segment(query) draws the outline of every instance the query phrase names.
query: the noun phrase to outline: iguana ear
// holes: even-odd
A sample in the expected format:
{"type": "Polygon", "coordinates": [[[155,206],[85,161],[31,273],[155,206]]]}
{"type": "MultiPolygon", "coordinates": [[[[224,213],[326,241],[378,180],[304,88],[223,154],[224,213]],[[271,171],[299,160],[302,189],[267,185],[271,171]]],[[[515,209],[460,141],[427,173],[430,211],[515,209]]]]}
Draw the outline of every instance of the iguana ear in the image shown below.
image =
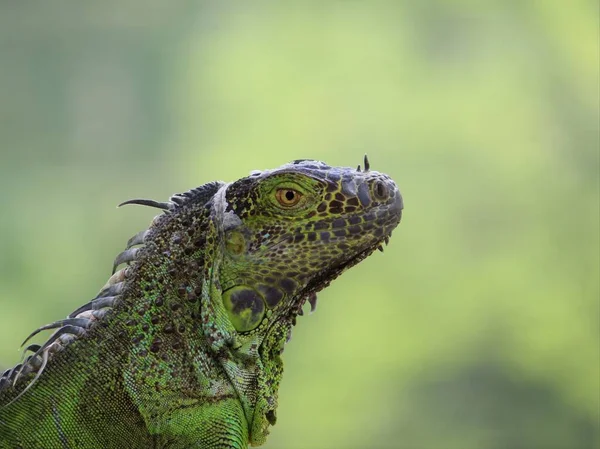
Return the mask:
{"type": "Polygon", "coordinates": [[[220,265],[223,259],[224,249],[224,232],[226,221],[225,209],[226,205],[225,194],[228,184],[222,184],[207,204],[210,208],[210,214],[206,226],[204,264],[202,272],[203,278],[202,294],[200,311],[203,331],[208,345],[213,351],[220,352],[225,346],[233,343],[236,332],[222,303],[222,291],[219,276],[220,265]]]}

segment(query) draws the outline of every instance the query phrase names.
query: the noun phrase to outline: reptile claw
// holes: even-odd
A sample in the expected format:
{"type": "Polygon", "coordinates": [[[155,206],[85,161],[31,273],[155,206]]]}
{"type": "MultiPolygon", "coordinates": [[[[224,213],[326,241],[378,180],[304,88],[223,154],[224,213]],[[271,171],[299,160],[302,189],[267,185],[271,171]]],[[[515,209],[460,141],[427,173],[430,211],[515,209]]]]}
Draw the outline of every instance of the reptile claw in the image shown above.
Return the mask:
{"type": "Polygon", "coordinates": [[[364,158],[364,163],[365,171],[369,171],[370,169],[370,164],[368,158],[368,157],[365,153],[364,158]]]}
{"type": "Polygon", "coordinates": [[[311,306],[311,313],[312,313],[316,310],[317,304],[317,297],[316,293],[314,293],[309,296],[308,300],[311,306]]]}
{"type": "Polygon", "coordinates": [[[379,251],[384,252],[384,249],[382,245],[379,245],[377,248],[379,251]]]}

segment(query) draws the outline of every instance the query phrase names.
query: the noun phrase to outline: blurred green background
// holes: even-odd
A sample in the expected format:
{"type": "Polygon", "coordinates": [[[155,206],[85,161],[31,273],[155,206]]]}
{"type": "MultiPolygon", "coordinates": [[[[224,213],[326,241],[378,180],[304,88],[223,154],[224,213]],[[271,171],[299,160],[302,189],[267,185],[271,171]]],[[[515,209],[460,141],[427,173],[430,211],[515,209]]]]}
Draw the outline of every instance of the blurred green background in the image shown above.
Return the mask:
{"type": "Polygon", "coordinates": [[[398,183],[405,198],[405,216],[384,255],[377,253],[321,293],[317,313],[301,318],[285,354],[286,371],[280,393],[279,419],[265,448],[576,449],[600,446],[599,191],[599,94],[598,3],[594,1],[439,1],[223,2],[106,0],[102,2],[0,2],[0,365],[7,367],[19,361],[19,343],[34,327],[62,317],[95,295],[109,275],[112,261],[130,236],[147,226],[154,213],[146,208],[114,209],[119,202],[137,196],[160,199],[214,179],[234,180],[254,169],[272,168],[296,158],[316,158],[334,165],[356,166],[367,152],[375,169],[389,173],[398,183]]]}

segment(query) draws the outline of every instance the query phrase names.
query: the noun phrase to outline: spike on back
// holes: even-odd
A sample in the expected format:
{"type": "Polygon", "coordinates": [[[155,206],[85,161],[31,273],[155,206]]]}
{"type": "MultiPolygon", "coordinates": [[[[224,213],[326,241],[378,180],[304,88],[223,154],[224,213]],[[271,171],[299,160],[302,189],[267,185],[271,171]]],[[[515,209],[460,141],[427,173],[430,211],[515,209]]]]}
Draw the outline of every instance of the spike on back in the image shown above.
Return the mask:
{"type": "MultiPolygon", "coordinates": [[[[33,353],[25,358],[23,362],[3,372],[0,376],[0,390],[17,384],[18,380],[30,374],[35,373],[34,377],[24,389],[13,399],[11,403],[17,400],[28,391],[39,378],[53,354],[60,351],[70,343],[84,335],[117,304],[124,290],[129,267],[117,271],[118,266],[125,263],[129,265],[136,261],[148,235],[149,228],[136,234],[127,242],[126,249],[117,256],[113,265],[113,274],[95,298],[75,310],[64,319],[42,326],[35,330],[25,339],[22,346],[41,331],[55,329],[53,333],[43,345],[32,344],[25,348],[24,353],[28,351],[33,353]]],[[[225,183],[214,181],[185,192],[172,195],[168,202],[160,202],[144,199],[134,199],[123,202],[119,206],[134,204],[156,208],[160,209],[167,213],[191,203],[205,205],[225,183]]],[[[156,217],[151,226],[156,222],[156,217]]]]}
{"type": "Polygon", "coordinates": [[[160,209],[166,212],[171,211],[190,202],[196,202],[202,204],[206,204],[213,196],[216,192],[224,183],[219,181],[214,181],[189,190],[185,192],[172,195],[168,202],[160,202],[149,199],[133,199],[122,202],[116,207],[120,207],[126,205],[140,205],[160,209]]]}
{"type": "MultiPolygon", "coordinates": [[[[103,287],[97,297],[73,311],[68,317],[40,327],[31,333],[21,345],[24,346],[33,337],[42,331],[55,329],[54,333],[42,345],[31,344],[25,348],[24,353],[29,351],[34,353],[25,358],[23,362],[5,371],[0,376],[0,390],[15,385],[19,380],[30,374],[35,373],[34,377],[29,383],[11,402],[18,400],[22,395],[26,393],[39,378],[53,354],[63,350],[68,344],[84,335],[97,322],[103,319],[107,312],[116,305],[123,291],[129,270],[125,268],[114,273],[103,287]]],[[[117,257],[117,261],[128,262],[135,260],[136,251],[129,249],[117,257]],[[126,253],[127,257],[121,256],[126,253]]],[[[143,243],[143,237],[149,231],[145,230],[132,238],[128,244],[134,243],[139,244],[143,243]]],[[[139,250],[139,247],[131,249],[139,250]]]]}

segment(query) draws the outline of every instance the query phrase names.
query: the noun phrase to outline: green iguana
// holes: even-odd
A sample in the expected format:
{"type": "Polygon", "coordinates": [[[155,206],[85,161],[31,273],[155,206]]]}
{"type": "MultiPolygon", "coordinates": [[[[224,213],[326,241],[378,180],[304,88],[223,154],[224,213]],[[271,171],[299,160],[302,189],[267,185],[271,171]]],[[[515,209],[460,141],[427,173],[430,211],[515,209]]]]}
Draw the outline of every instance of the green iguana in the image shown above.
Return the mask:
{"type": "Polygon", "coordinates": [[[113,274],[96,297],[64,318],[35,330],[26,341],[42,330],[57,329],[43,345],[31,344],[25,350],[34,353],[0,377],[0,448],[48,449],[111,448],[246,448],[263,444],[276,419],[277,395],[283,369],[281,354],[306,300],[315,308],[316,294],[340,274],[383,246],[400,221],[403,204],[397,185],[386,175],[371,170],[365,156],[364,170],[329,166],[314,160],[298,160],[274,170],[258,171],[233,183],[212,182],[170,198],[167,202],[138,199],[123,202],[163,209],[148,229],[135,235],[115,260],[113,274]]]}

